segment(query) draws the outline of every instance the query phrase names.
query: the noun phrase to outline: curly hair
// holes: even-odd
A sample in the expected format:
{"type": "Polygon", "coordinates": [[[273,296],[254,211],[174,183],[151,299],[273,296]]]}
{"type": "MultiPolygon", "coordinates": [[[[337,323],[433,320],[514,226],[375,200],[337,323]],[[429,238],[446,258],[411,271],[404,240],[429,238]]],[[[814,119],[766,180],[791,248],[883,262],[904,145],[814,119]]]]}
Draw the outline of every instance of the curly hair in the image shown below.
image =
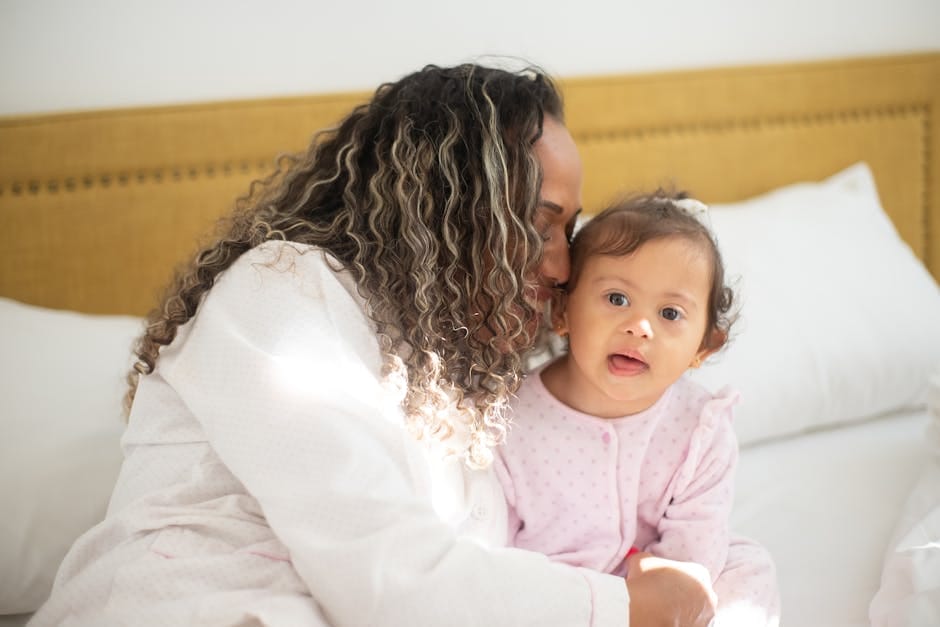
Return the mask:
{"type": "Polygon", "coordinates": [[[569,292],[574,289],[586,260],[594,255],[627,256],[648,241],[669,237],[682,237],[702,245],[711,262],[711,281],[707,311],[706,331],[701,347],[705,349],[718,349],[726,341],[736,318],[733,291],[726,283],[724,263],[718,245],[709,228],[674,202],[689,197],[685,192],[659,189],[652,193],[630,196],[608,207],[590,220],[576,234],[571,245],[571,272],[566,288],[569,292]],[[717,337],[723,340],[714,345],[717,337]]]}
{"type": "Polygon", "coordinates": [[[268,240],[284,240],[325,249],[354,277],[376,331],[386,376],[403,384],[402,406],[413,435],[442,442],[461,432],[448,447],[473,467],[489,464],[492,445],[504,437],[506,403],[521,381],[524,351],[533,347],[539,338],[525,323],[538,314],[524,297],[526,279],[534,274],[542,253],[542,240],[533,224],[542,174],[533,150],[546,115],[563,120],[561,95],[547,75],[533,68],[515,72],[466,64],[450,68],[428,66],[398,81],[379,86],[370,101],[357,107],[335,127],[315,135],[307,151],[281,158],[277,172],[253,185],[220,226],[220,235],[177,272],[134,349],[138,361],[130,373],[126,407],[130,408],[140,376],[153,372],[161,350],[195,314],[201,298],[242,253],[268,240]]]}

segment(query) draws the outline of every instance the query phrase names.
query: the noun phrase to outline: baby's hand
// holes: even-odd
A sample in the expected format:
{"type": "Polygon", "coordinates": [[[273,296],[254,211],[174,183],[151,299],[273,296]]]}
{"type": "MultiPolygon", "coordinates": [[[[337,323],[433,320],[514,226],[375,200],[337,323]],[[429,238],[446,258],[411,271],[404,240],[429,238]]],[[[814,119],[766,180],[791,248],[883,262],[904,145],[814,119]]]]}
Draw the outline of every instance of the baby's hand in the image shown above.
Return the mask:
{"type": "Polygon", "coordinates": [[[627,574],[626,581],[630,596],[630,627],[707,627],[714,617],[717,601],[707,569],[700,564],[671,560],[654,556],[648,553],[630,551],[627,558],[627,574]]]}

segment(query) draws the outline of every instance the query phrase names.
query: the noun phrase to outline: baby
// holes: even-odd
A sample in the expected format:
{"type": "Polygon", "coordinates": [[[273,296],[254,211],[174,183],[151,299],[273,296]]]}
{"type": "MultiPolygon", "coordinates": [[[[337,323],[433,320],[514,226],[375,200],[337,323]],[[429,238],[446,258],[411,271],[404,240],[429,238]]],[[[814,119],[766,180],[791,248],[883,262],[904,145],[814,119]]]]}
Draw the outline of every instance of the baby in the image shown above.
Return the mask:
{"type": "Polygon", "coordinates": [[[513,407],[513,427],[495,465],[510,509],[510,545],[544,553],[559,561],[625,577],[627,555],[638,550],[666,558],[699,563],[708,570],[726,619],[734,613],[752,625],[776,624],[778,595],[772,558],[759,544],[730,537],[729,524],[738,449],[731,421],[737,394],[727,388],[714,395],[684,375],[725,345],[732,323],[733,291],[726,285],[721,255],[707,225],[707,207],[693,199],[654,194],[635,198],[602,211],[578,232],[571,246],[572,268],[566,291],[552,315],[555,332],[568,338],[568,351],[528,376],[513,407]]]}

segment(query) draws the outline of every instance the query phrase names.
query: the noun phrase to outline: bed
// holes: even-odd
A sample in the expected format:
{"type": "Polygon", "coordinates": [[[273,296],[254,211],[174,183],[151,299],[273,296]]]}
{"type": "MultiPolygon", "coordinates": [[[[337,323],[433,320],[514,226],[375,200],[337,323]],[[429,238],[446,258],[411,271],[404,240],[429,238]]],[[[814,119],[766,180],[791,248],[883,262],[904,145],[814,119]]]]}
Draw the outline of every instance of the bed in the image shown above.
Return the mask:
{"type": "MultiPolygon", "coordinates": [[[[785,627],[940,625],[940,235],[940,53],[634,75],[562,78],[569,126],[581,150],[585,167],[585,210],[593,213],[621,192],[674,184],[711,205],[712,224],[742,298],[741,325],[729,349],[695,374],[707,385],[733,384],[743,392],[736,422],[742,451],[733,523],[737,530],[763,542],[777,559],[785,627]]],[[[253,181],[270,171],[279,153],[301,149],[316,129],[332,124],[366,93],[343,94],[0,118],[0,404],[0,492],[7,514],[0,519],[0,613],[4,624],[22,624],[47,595],[59,562],[74,538],[102,518],[120,462],[121,398],[130,342],[169,275],[253,181]]]]}

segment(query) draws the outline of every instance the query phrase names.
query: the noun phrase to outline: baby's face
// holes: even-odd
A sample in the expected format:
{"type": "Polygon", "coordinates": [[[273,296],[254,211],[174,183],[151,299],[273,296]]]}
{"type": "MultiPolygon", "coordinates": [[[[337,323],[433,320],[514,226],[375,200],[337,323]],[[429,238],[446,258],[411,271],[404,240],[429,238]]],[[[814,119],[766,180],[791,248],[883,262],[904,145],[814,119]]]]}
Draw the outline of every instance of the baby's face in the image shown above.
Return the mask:
{"type": "Polygon", "coordinates": [[[596,415],[621,416],[642,411],[656,402],[669,385],[675,382],[696,359],[708,356],[701,348],[707,324],[711,274],[710,259],[701,244],[678,236],[646,242],[629,256],[596,256],[586,260],[574,290],[568,297],[564,320],[569,336],[569,355],[573,373],[583,387],[580,394],[593,399],[598,407],[580,409],[596,415]]]}

